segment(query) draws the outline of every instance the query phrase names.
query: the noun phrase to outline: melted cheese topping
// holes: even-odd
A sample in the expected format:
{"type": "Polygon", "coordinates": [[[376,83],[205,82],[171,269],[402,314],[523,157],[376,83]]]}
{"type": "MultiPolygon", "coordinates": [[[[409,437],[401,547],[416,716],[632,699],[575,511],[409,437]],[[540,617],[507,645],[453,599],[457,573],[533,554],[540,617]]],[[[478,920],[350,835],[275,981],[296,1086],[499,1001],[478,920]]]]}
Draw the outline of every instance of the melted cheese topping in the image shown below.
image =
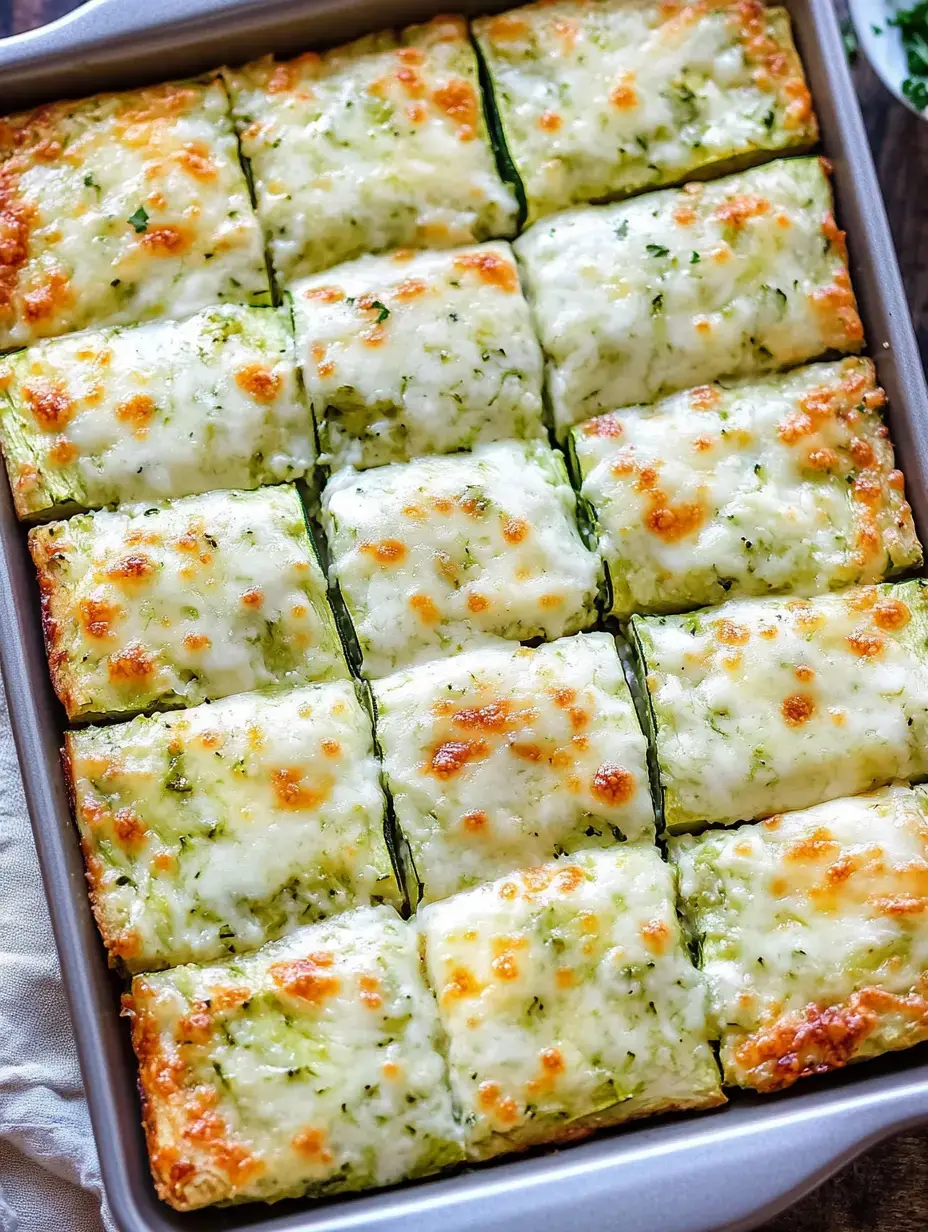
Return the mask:
{"type": "Polygon", "coordinates": [[[514,233],[517,209],[513,189],[500,180],[487,134],[479,92],[475,57],[463,18],[442,17],[396,34],[385,30],[319,56],[312,52],[285,63],[266,58],[228,75],[243,151],[251,164],[259,211],[278,276],[285,282],[369,252],[398,247],[446,247],[514,233]]]}
{"type": "Polygon", "coordinates": [[[509,244],[489,244],[448,253],[415,253],[405,250],[382,257],[367,257],[294,285],[292,295],[304,380],[320,430],[325,458],[334,466],[374,467],[427,454],[444,454],[496,439],[528,439],[542,436],[542,358],[509,244]]]}
{"type": "Polygon", "coordinates": [[[542,443],[507,442],[480,446],[472,454],[423,459],[360,473],[347,469],[332,476],[322,496],[322,515],[333,563],[332,568],[353,621],[368,675],[381,676],[396,668],[450,655],[474,645],[498,639],[557,638],[593,624],[601,562],[583,543],[576,524],[576,500],[562,458],[542,443]]]}
{"type": "Polygon", "coordinates": [[[325,581],[306,529],[302,506],[294,488],[285,486],[250,492],[219,492],[151,506],[126,506],[117,511],[82,515],[30,531],[29,544],[39,575],[46,643],[55,688],[71,719],[138,711],[153,705],[187,705],[272,684],[295,685],[347,675],[347,667],[326,595],[325,581]]]}
{"type": "Polygon", "coordinates": [[[128,323],[163,317],[182,318],[207,305],[226,300],[259,304],[271,302],[259,225],[253,213],[222,82],[217,79],[156,86],[45,106],[33,112],[0,119],[0,343],[0,349],[93,326],[128,323]]]}
{"type": "Polygon", "coordinates": [[[926,582],[918,581],[862,588],[807,600],[736,600],[686,616],[634,618],[632,624],[647,675],[664,796],[665,821],[671,830],[693,828],[705,822],[731,823],[857,793],[890,781],[928,775],[928,661],[924,648],[928,616],[926,582]]]}
{"type": "Polygon", "coordinates": [[[192,1210],[213,1202],[323,1195],[394,1183],[432,1172],[463,1157],[443,1061],[438,1050],[439,1026],[434,1002],[421,977],[415,929],[386,907],[362,908],[296,932],[249,957],[212,967],[180,967],[161,974],[136,977],[123,1008],[131,1019],[146,1109],[145,1124],[158,1196],[178,1210],[192,1210]]]}
{"type": "Polygon", "coordinates": [[[836,228],[828,179],[818,159],[781,160],[740,175],[653,194],[619,205],[573,210],[532,227],[515,243],[548,365],[546,377],[558,431],[598,414],[725,376],[748,375],[798,364],[832,351],[859,352],[863,333],[847,268],[843,233],[836,228]]]}
{"type": "Polygon", "coordinates": [[[399,901],[383,830],[385,806],[369,720],[347,680],[280,693],[245,694],[175,713],[138,718],[127,724],[88,728],[67,735],[67,761],[97,919],[111,955],[133,971],[215,959],[249,950],[298,926],[376,899],[399,901]]]}
{"type": "Polygon", "coordinates": [[[525,867],[570,852],[653,835],[654,825],[646,762],[646,746],[611,635],[593,632],[530,649],[497,646],[401,673],[376,684],[377,734],[398,820],[408,842],[426,901],[442,898],[517,867],[525,867]]]}
{"type": "Polygon", "coordinates": [[[583,855],[517,873],[425,909],[418,918],[425,937],[427,967],[447,1037],[452,1090],[463,1121],[471,1156],[482,1157],[540,1142],[566,1141],[633,1116],[675,1108],[704,1107],[724,1102],[707,1037],[705,986],[686,955],[676,915],[671,872],[651,843],[583,855]]]}
{"type": "Polygon", "coordinates": [[[49,341],[0,362],[0,434],[19,516],[47,515],[129,501],[177,497],[218,488],[251,488],[293,479],[305,473],[313,459],[312,427],[298,389],[292,339],[286,318],[276,310],[229,306],[203,311],[182,323],[162,322],[126,329],[112,329],[49,341]]]}
{"type": "Polygon", "coordinates": [[[765,1091],[780,1089],[801,1078],[928,1039],[928,803],[923,790],[897,786],[866,796],[838,800],[727,833],[712,832],[675,841],[672,847],[679,870],[684,907],[699,944],[727,1081],[765,1091]]]}
{"type": "Polygon", "coordinates": [[[921,552],[881,410],[886,395],[876,385],[871,360],[849,359],[833,364],[812,366],[761,382],[697,387],[650,407],[634,407],[589,421],[572,432],[571,445],[582,475],[582,495],[594,506],[599,524],[599,546],[611,573],[614,615],[677,610],[723,602],[727,594],[814,593],[857,583],[870,583],[920,562],[921,552]]]}
{"type": "Polygon", "coordinates": [[[767,7],[759,0],[720,0],[712,5],[662,0],[548,0],[474,22],[474,31],[488,64],[507,145],[525,186],[530,220],[576,203],[619,196],[658,186],[759,152],[810,146],[817,139],[817,126],[785,9],[767,7]]]}

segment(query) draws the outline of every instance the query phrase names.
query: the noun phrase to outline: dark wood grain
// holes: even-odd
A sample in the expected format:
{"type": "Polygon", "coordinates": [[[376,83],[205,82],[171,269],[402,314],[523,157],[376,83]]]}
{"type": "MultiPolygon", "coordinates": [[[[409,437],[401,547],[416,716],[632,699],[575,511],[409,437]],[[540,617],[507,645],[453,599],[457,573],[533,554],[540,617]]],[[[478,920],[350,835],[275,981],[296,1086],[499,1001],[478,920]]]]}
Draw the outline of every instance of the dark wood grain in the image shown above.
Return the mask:
{"type": "MultiPolygon", "coordinates": [[[[928,1232],[928,1131],[900,1136],[871,1150],[799,1204],[767,1225],[762,1232],[928,1232]]],[[[854,73],[878,170],[924,360],[928,361],[928,126],[893,100],[861,57],[855,66],[854,73]]],[[[0,36],[33,28],[77,7],[77,0],[0,0],[0,36]]],[[[843,0],[835,0],[841,14],[845,11],[843,0]]]]}

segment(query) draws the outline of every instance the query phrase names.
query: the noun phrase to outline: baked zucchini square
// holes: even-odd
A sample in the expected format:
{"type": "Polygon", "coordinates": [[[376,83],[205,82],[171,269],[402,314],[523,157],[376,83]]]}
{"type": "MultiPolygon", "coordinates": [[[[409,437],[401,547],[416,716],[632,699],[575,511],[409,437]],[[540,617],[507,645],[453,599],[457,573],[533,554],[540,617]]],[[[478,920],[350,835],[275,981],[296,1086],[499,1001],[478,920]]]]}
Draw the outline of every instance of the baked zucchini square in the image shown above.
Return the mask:
{"type": "Polygon", "coordinates": [[[809,599],[740,599],[683,616],[633,617],[630,628],[647,686],[666,825],[671,832],[697,828],[706,823],[731,824],[866,791],[894,780],[928,776],[928,582],[918,580],[860,588],[809,599]]]}
{"type": "Polygon", "coordinates": [[[362,908],[299,930],[249,956],[206,967],[188,966],[135,978],[124,1003],[139,1061],[144,1120],[156,1190],[176,1210],[193,1210],[210,1204],[330,1194],[392,1184],[430,1173],[462,1159],[463,1152],[454,1119],[435,1003],[421,975],[416,929],[385,906],[362,908]]]}
{"type": "Polygon", "coordinates": [[[849,277],[844,236],[835,223],[830,183],[819,158],[786,159],[705,184],[695,183],[614,205],[576,209],[534,225],[515,245],[547,363],[546,380],[559,435],[573,424],[626,405],[651,402],[673,392],[724,377],[755,375],[824,357],[829,352],[853,353],[862,350],[863,331],[849,277]]]}
{"type": "Polygon", "coordinates": [[[506,145],[525,187],[529,221],[578,203],[614,198],[667,184],[695,174],[716,175],[720,168],[761,159],[772,152],[811,147],[819,135],[810,96],[792,38],[788,12],[755,0],[727,0],[703,6],[674,0],[558,0],[530,5],[474,22],[474,32],[487,64],[506,145]]]}
{"type": "Polygon", "coordinates": [[[64,517],[78,510],[140,500],[173,498],[220,488],[247,489],[301,477],[311,465],[314,454],[311,420],[299,389],[291,328],[283,310],[228,305],[204,310],[182,322],[157,322],[129,328],[116,327],[44,342],[0,361],[0,435],[17,511],[21,518],[64,517]]]}
{"type": "Polygon", "coordinates": [[[243,694],[181,711],[67,733],[65,764],[84,853],[95,916],[111,959],[134,971],[208,961],[254,949],[296,927],[374,901],[400,902],[384,831],[386,805],[374,752],[371,722],[347,680],[287,691],[243,694]]]}
{"type": "Polygon", "coordinates": [[[542,1143],[564,1143],[633,1117],[680,1109],[706,1108],[725,1102],[708,1039],[706,988],[687,955],[676,914],[672,872],[651,843],[577,854],[573,859],[522,870],[424,909],[418,916],[424,936],[427,968],[446,1036],[452,1090],[471,1157],[481,1158],[542,1143]]]}
{"type": "Polygon", "coordinates": [[[446,247],[515,234],[518,210],[514,189],[500,178],[486,127],[478,85],[476,60],[463,17],[438,17],[426,24],[373,34],[320,55],[310,52],[283,63],[268,57],[227,74],[242,150],[251,167],[258,208],[278,278],[284,283],[364,254],[400,247],[446,247]]]}
{"type": "Polygon", "coordinates": [[[532,648],[495,646],[401,672],[375,684],[376,732],[397,821],[406,838],[424,901],[441,899],[518,867],[527,867],[582,849],[653,837],[654,823],[646,760],[646,745],[612,636],[593,632],[532,648]]]}
{"type": "Polygon", "coordinates": [[[683,909],[699,949],[701,966],[709,986],[713,1033],[720,1040],[725,1082],[766,1092],[781,1090],[798,1080],[928,1039],[928,931],[924,922],[928,881],[928,803],[924,789],[896,785],[869,795],[839,799],[804,810],[775,816],[762,823],[672,840],[671,853],[678,867],[683,909]]]}
{"type": "Polygon", "coordinates": [[[594,624],[602,563],[583,543],[576,520],[576,500],[562,457],[542,442],[499,442],[478,447],[473,453],[420,459],[359,473],[349,468],[332,475],[322,495],[322,517],[335,576],[356,631],[366,675],[377,676],[503,637],[512,640],[553,639],[594,624]]]}
{"type": "Polygon", "coordinates": [[[70,719],[129,714],[152,707],[184,706],[271,685],[297,685],[347,676],[348,669],[326,593],[326,582],[309,536],[299,495],[291,485],[248,492],[217,492],[149,505],[137,504],[36,527],[29,533],[29,546],[38,571],[45,639],[54,686],[70,719]]]}
{"type": "Polygon", "coordinates": [[[179,320],[205,306],[224,301],[269,305],[271,296],[261,234],[239,158],[228,96],[219,76],[46,105],[26,113],[0,118],[0,228],[4,241],[0,259],[0,350],[87,328],[169,317],[179,320]]]}
{"type": "Polygon", "coordinates": [[[428,454],[447,454],[493,440],[542,438],[542,358],[510,245],[496,243],[446,252],[397,252],[384,256],[363,258],[293,285],[291,293],[304,381],[319,429],[324,459],[334,468],[349,465],[364,469],[428,454]]]}
{"type": "Polygon", "coordinates": [[[650,406],[631,407],[592,419],[571,431],[570,449],[582,482],[581,493],[595,510],[600,550],[610,571],[613,615],[625,617],[635,612],[670,612],[721,603],[728,597],[786,592],[806,595],[879,580],[919,564],[923,558],[881,408],[886,402],[870,359],[851,358],[835,363],[813,365],[760,381],[697,387],[650,406]]]}

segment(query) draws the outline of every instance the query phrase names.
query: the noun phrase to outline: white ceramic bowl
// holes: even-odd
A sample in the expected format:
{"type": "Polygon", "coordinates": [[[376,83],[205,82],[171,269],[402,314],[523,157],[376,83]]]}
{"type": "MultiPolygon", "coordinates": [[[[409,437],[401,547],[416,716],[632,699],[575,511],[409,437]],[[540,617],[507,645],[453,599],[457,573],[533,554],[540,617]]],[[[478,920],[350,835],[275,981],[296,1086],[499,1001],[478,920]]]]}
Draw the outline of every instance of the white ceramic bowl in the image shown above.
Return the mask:
{"type": "Polygon", "coordinates": [[[899,11],[911,7],[915,0],[849,0],[849,7],[861,50],[888,89],[910,110],[924,119],[928,119],[928,113],[919,111],[902,93],[902,83],[909,76],[906,58],[899,30],[889,24],[889,18],[899,11]]]}

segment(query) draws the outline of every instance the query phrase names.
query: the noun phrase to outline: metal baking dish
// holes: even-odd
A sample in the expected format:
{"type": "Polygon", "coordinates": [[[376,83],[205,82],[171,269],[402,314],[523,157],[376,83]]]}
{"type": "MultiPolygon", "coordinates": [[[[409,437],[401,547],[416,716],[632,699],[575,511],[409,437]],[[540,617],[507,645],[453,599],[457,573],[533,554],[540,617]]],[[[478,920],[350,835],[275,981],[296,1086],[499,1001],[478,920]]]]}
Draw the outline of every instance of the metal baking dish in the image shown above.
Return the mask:
{"type": "MultiPolygon", "coordinates": [[[[150,1182],[128,1033],[117,1017],[119,987],[106,965],[85,892],[83,865],[58,756],[64,717],[50,684],[42,642],[34,572],[5,481],[0,483],[0,658],[44,883],[48,897],[107,1193],[122,1232],[220,1229],[407,1232],[410,1227],[456,1232],[501,1232],[530,1226],[538,1232],[615,1227],[652,1232],[736,1232],[767,1220],[876,1140],[928,1118],[928,1045],[819,1080],[779,1097],[737,1096],[721,1111],[649,1121],[579,1145],[370,1195],[313,1205],[246,1206],[182,1217],[157,1200],[150,1182]]],[[[0,42],[0,112],[54,98],[170,78],[275,50],[284,55],[340,41],[372,29],[431,16],[438,6],[430,0],[163,0],[152,6],[130,0],[95,0],[48,28],[0,42]]],[[[928,394],[871,157],[831,0],[786,0],[817,106],[825,153],[833,161],[839,223],[848,231],[852,272],[878,377],[889,393],[891,426],[920,536],[928,543],[928,394]]],[[[505,5],[466,0],[452,7],[472,13],[505,5]]]]}

